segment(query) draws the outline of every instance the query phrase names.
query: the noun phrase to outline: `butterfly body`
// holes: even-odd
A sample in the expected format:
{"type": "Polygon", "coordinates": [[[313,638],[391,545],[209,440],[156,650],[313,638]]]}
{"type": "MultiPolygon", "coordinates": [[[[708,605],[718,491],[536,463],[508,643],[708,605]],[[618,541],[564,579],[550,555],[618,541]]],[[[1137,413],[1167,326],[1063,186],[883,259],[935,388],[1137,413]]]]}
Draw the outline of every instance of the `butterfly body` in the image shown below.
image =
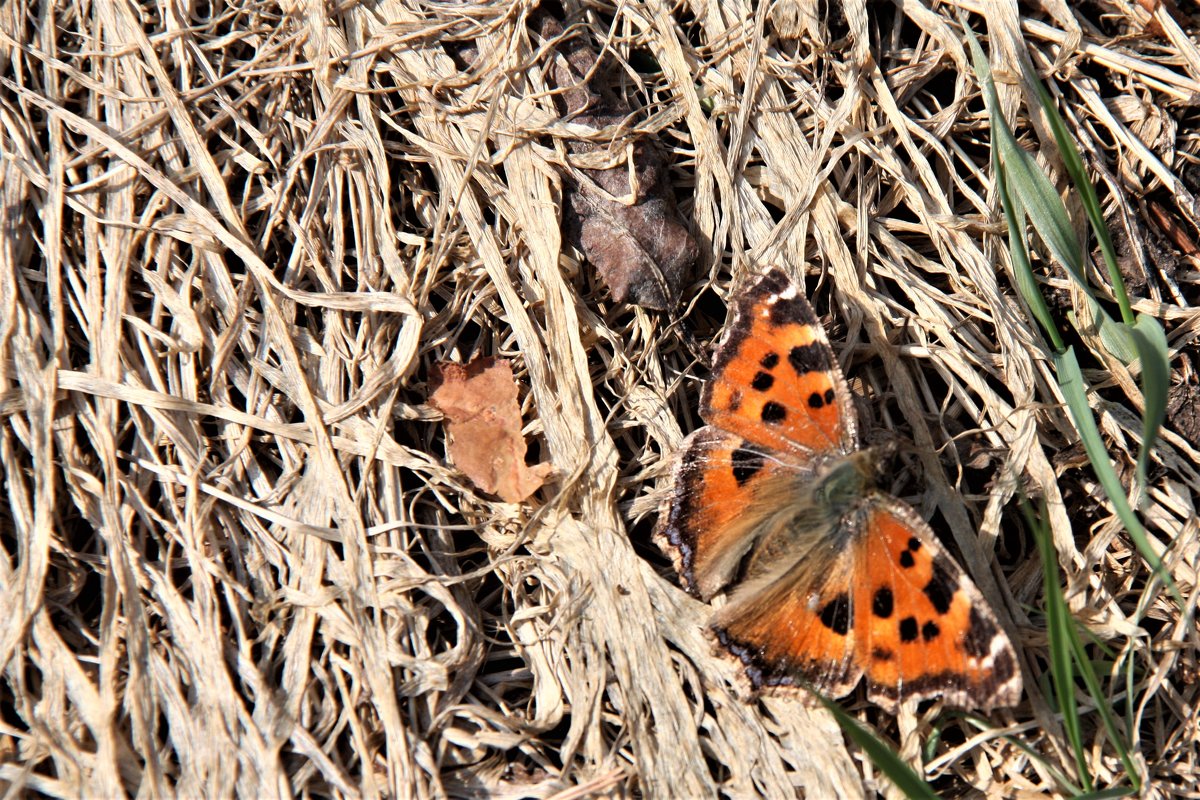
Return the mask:
{"type": "Polygon", "coordinates": [[[869,698],[890,710],[905,699],[941,696],[954,705],[985,708],[1015,704],[1020,697],[1020,675],[1010,642],[977,588],[942,548],[927,524],[910,506],[875,487],[880,453],[859,448],[853,400],[817,317],[795,284],[776,268],[759,278],[739,297],[733,319],[714,359],[713,375],[702,396],[701,414],[707,423],[684,440],[675,469],[675,486],[656,532],[656,540],[672,558],[685,588],[704,601],[724,590],[729,600],[715,615],[711,626],[719,643],[742,661],[755,688],[808,686],[841,698],[866,677],[869,698]]]}

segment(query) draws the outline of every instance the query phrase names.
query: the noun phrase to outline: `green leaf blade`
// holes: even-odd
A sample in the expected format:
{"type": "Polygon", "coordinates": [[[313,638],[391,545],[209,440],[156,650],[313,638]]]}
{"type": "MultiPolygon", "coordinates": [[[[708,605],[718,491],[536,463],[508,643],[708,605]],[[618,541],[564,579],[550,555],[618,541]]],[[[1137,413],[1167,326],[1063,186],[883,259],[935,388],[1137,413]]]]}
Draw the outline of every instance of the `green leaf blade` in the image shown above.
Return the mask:
{"type": "Polygon", "coordinates": [[[1142,442],[1139,451],[1137,463],[1137,483],[1143,492],[1147,483],[1147,474],[1150,454],[1166,416],[1170,378],[1169,348],[1165,333],[1160,322],[1155,318],[1141,313],[1130,330],[1131,338],[1136,348],[1141,365],[1141,385],[1144,401],[1142,442]]]}
{"type": "Polygon", "coordinates": [[[1147,533],[1132,508],[1109,457],[1086,396],[1086,384],[1072,347],[1052,356],[1065,400],[1096,476],[1142,557],[1164,583],[1181,606],[1186,603],[1157,554],[1150,545],[1147,533]]]}
{"type": "Polygon", "coordinates": [[[932,789],[888,744],[877,737],[855,719],[846,713],[838,704],[818,693],[813,693],[831,714],[848,737],[856,743],[887,778],[907,797],[922,800],[937,800],[937,796],[932,789]]]}

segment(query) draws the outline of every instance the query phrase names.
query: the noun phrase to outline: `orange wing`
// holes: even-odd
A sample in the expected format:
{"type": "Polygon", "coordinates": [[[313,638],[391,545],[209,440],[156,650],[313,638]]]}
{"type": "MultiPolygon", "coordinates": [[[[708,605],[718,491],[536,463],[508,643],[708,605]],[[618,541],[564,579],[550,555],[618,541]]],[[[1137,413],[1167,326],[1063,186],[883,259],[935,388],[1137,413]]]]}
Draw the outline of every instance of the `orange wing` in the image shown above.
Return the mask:
{"type": "Polygon", "coordinates": [[[870,701],[893,713],[903,701],[939,697],[952,705],[986,710],[1019,703],[1022,681],[1013,647],[983,597],[959,566],[944,552],[926,523],[908,506],[889,496],[871,495],[833,531],[789,531],[791,546],[781,566],[735,588],[730,603],[718,612],[712,625],[720,642],[743,661],[754,688],[806,686],[836,698],[849,694],[865,673],[870,701]]]}
{"type": "Polygon", "coordinates": [[[857,656],[857,633],[854,628],[853,561],[848,550],[823,548],[815,536],[810,542],[818,547],[774,574],[738,586],[729,603],[716,614],[712,626],[721,644],[741,659],[754,689],[799,687],[812,688],[833,697],[845,697],[858,683],[864,670],[857,656]]]}
{"type": "Polygon", "coordinates": [[[867,676],[869,698],[883,708],[894,710],[900,701],[941,696],[952,705],[984,709],[1017,704],[1021,694],[1021,677],[1012,645],[979,591],[959,566],[941,547],[927,523],[911,508],[894,497],[874,495],[857,515],[862,528],[854,532],[854,596],[853,628],[857,632],[856,656],[867,676]]]}
{"type": "Polygon", "coordinates": [[[677,458],[670,506],[662,511],[655,539],[660,548],[672,556],[685,588],[706,601],[734,578],[742,561],[763,535],[773,530],[773,520],[786,505],[808,473],[803,466],[781,462],[780,456],[730,433],[706,425],[687,437],[677,458]]]}
{"type": "Polygon", "coordinates": [[[711,379],[702,395],[700,413],[707,422],[757,444],[782,452],[821,453],[850,453],[857,447],[853,401],[819,320],[799,288],[780,268],[772,268],[740,294],[732,321],[716,353],[711,379]]]}

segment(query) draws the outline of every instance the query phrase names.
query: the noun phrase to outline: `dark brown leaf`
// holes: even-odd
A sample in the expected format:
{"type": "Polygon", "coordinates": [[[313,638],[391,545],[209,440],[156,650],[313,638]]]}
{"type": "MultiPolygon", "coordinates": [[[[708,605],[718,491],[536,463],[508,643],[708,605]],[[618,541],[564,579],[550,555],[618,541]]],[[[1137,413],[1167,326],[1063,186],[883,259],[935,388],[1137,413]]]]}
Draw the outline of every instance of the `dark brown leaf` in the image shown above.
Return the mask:
{"type": "MultiPolygon", "coordinates": [[[[654,143],[643,140],[636,143],[631,152],[635,185],[632,189],[627,162],[606,169],[583,169],[565,175],[564,226],[567,239],[578,246],[606,283],[613,299],[661,311],[676,306],[681,288],[698,253],[697,245],[678,214],[661,150],[654,143]]],[[[623,100],[594,89],[603,83],[595,52],[579,37],[560,40],[548,77],[552,87],[565,90],[560,97],[560,108],[573,124],[600,129],[617,128],[629,119],[630,109],[623,100]]],[[[535,23],[545,40],[561,36],[564,30],[558,20],[543,14],[535,23]]],[[[566,141],[568,153],[579,155],[601,150],[609,145],[580,140],[566,141]]]]}

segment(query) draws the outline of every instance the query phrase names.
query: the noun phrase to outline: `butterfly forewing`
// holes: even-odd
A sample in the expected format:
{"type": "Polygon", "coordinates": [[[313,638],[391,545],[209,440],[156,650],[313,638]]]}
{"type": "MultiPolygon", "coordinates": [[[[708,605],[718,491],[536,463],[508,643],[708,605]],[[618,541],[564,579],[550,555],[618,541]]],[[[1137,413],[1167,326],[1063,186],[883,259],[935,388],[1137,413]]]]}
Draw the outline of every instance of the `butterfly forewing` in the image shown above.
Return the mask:
{"type": "Polygon", "coordinates": [[[782,452],[849,453],[856,447],[853,402],[819,320],[795,283],[780,269],[769,270],[744,291],[737,302],[734,317],[715,357],[712,376],[701,399],[701,414],[708,423],[750,441],[782,452]]]}
{"type": "Polygon", "coordinates": [[[1012,646],[980,592],[954,560],[946,554],[928,526],[909,506],[894,498],[878,495],[871,499],[857,516],[859,546],[855,546],[855,609],[858,655],[865,668],[871,700],[891,709],[900,701],[941,696],[954,705],[985,709],[1016,704],[1020,693],[1020,677],[1012,646]]]}

